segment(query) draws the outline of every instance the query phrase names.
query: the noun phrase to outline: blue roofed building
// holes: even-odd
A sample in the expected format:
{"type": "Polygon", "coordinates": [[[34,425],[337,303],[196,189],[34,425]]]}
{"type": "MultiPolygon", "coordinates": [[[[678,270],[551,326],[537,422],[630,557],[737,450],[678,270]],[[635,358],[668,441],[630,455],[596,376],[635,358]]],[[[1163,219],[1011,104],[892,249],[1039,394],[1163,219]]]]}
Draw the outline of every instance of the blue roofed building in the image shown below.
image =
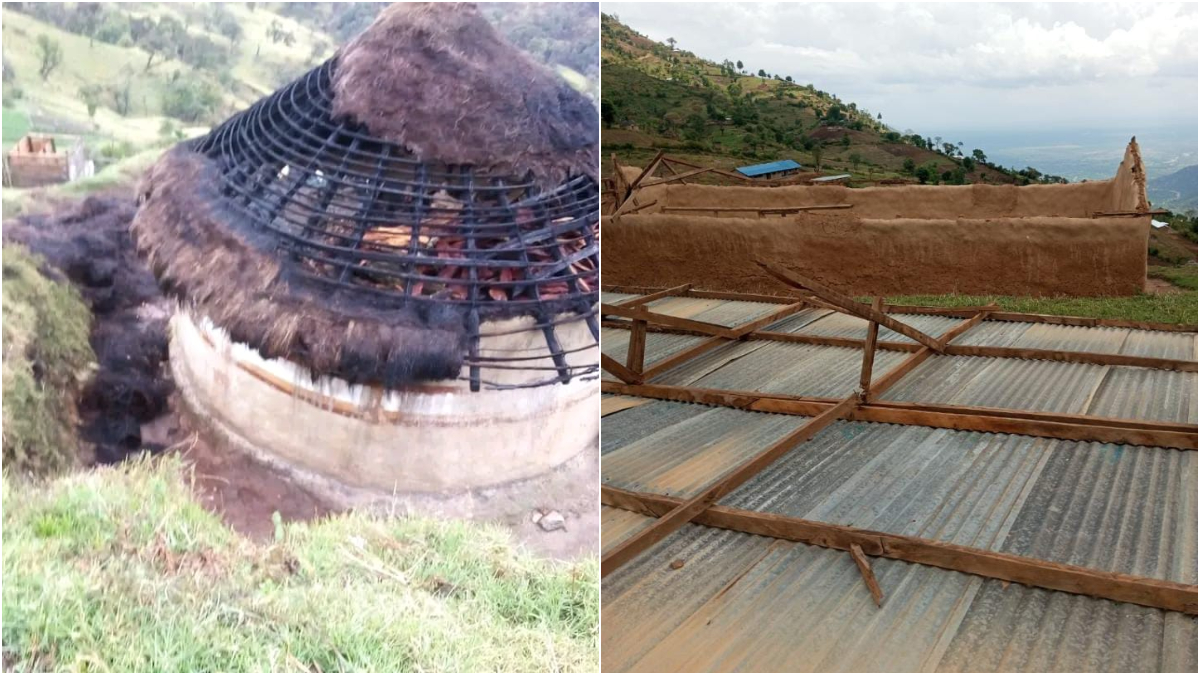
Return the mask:
{"type": "Polygon", "coordinates": [[[794,174],[800,172],[803,167],[798,163],[790,159],[786,159],[766,163],[742,167],[738,167],[736,171],[741,174],[753,178],[778,178],[794,174]]]}

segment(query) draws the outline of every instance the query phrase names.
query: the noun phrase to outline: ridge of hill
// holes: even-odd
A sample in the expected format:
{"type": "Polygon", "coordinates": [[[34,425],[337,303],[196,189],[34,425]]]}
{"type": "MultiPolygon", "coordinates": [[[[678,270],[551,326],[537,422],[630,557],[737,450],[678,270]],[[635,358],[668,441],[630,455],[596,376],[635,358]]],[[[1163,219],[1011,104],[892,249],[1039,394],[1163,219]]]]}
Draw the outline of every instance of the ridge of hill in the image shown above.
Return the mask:
{"type": "Polygon", "coordinates": [[[793,159],[807,168],[851,174],[854,181],[904,177],[922,183],[995,183],[1066,182],[1031,168],[1013,170],[991,164],[982,150],[916,134],[905,135],[887,126],[881,113],[873,113],[809,84],[800,84],[789,74],[750,73],[740,61],[713,62],[676,46],[671,38],[666,45],[643,36],[611,15],[601,14],[602,141],[605,153],[617,153],[624,162],[643,165],[660,149],[687,160],[726,169],[775,159],[793,159]]]}
{"type": "Polygon", "coordinates": [[[1190,211],[1195,212],[1197,208],[1198,186],[1198,165],[1190,165],[1167,175],[1150,178],[1147,183],[1147,193],[1154,206],[1170,209],[1174,211],[1190,211]]]}

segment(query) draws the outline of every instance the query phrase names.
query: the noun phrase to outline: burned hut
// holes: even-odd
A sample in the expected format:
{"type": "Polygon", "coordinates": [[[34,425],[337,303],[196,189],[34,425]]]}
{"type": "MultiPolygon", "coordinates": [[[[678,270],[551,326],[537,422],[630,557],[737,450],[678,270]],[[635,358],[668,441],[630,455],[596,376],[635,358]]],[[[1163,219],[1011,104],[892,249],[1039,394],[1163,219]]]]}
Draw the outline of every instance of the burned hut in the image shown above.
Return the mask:
{"type": "Polygon", "coordinates": [[[591,101],[509,43],[470,5],[399,4],[384,10],[372,26],[321,65],[196,139],[172,148],[150,169],[139,187],[139,211],[132,228],[136,244],[163,288],[180,301],[171,329],[171,365],[185,403],[201,424],[235,447],[352,506],[394,497],[472,504],[475,490],[519,483],[550,471],[593,445],[597,436],[598,252],[597,114],[591,101]]]}

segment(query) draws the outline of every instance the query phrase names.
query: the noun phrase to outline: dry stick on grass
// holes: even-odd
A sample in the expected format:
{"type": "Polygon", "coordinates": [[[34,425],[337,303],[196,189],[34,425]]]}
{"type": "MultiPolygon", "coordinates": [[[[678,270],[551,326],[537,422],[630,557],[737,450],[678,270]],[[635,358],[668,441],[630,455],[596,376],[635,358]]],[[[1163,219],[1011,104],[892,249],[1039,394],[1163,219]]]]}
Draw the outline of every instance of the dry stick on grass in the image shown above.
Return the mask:
{"type": "MultiPolygon", "coordinates": [[[[1197,587],[1176,582],[1108,572],[910,536],[887,533],[773,514],[762,513],[716,505],[695,516],[696,524],[846,551],[856,544],[866,554],[941,568],[1036,587],[1197,615],[1197,587]]],[[[684,503],[680,498],[624,490],[602,485],[601,502],[606,505],[653,517],[670,513],[684,503]]]]}

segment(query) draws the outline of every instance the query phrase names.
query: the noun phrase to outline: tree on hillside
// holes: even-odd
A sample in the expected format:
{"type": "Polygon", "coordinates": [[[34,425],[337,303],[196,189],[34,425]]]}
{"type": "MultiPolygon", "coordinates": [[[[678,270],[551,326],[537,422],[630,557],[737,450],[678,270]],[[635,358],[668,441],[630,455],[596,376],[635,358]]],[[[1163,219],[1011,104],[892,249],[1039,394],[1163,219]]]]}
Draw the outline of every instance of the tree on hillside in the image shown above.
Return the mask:
{"type": "Polygon", "coordinates": [[[94,47],[95,36],[100,24],[103,12],[103,8],[100,3],[88,2],[82,2],[77,5],[76,13],[79,19],[79,23],[81,30],[89,39],[89,48],[94,47]]]}
{"type": "Polygon", "coordinates": [[[843,147],[849,147],[851,144],[851,140],[848,134],[843,134],[843,135],[840,141],[843,147]]]}
{"type": "Polygon", "coordinates": [[[974,160],[970,157],[963,157],[961,161],[961,165],[966,172],[971,172],[975,170],[976,164],[974,160]]]}
{"type": "Polygon", "coordinates": [[[743,71],[744,69],[743,61],[739,60],[736,63],[737,68],[739,71],[743,71]]]}
{"type": "Polygon", "coordinates": [[[841,106],[836,105],[832,105],[824,116],[825,121],[833,123],[841,122],[844,119],[841,106]]]}
{"type": "Polygon", "coordinates": [[[978,162],[982,164],[986,164],[987,158],[984,152],[980,149],[973,149],[972,154],[973,158],[978,162]]]}
{"type": "Polygon", "coordinates": [[[94,119],[95,114],[100,104],[104,91],[103,86],[93,83],[84,86],[79,90],[79,94],[86,106],[88,112],[89,118],[94,119]]]}
{"type": "Polygon", "coordinates": [[[666,41],[672,51],[675,51],[675,47],[677,43],[676,39],[670,36],[666,41]]]}
{"type": "Polygon", "coordinates": [[[857,153],[851,153],[849,156],[849,160],[854,168],[856,170],[857,170],[862,161],[861,155],[857,153]]]}
{"type": "Polygon", "coordinates": [[[611,127],[615,120],[615,108],[611,102],[606,100],[601,102],[601,117],[605,128],[611,128],[611,127]]]}
{"type": "Polygon", "coordinates": [[[105,87],[105,91],[109,96],[113,104],[113,109],[119,114],[126,117],[131,111],[132,74],[127,70],[123,70],[122,79],[115,84],[109,85],[105,87]]]}
{"type": "Polygon", "coordinates": [[[761,78],[767,78],[767,74],[764,69],[759,68],[758,75],[761,78]]]}
{"type": "Polygon", "coordinates": [[[913,174],[916,168],[915,161],[911,157],[905,159],[903,163],[903,169],[906,173],[913,174]]]}
{"type": "Polygon", "coordinates": [[[823,151],[823,147],[819,142],[812,147],[811,153],[812,152],[815,168],[818,173],[821,169],[821,163],[823,151]]]}
{"type": "Polygon", "coordinates": [[[39,69],[39,74],[43,82],[61,64],[63,56],[61,46],[59,42],[45,34],[39,34],[36,40],[40,64],[39,69]]]}

